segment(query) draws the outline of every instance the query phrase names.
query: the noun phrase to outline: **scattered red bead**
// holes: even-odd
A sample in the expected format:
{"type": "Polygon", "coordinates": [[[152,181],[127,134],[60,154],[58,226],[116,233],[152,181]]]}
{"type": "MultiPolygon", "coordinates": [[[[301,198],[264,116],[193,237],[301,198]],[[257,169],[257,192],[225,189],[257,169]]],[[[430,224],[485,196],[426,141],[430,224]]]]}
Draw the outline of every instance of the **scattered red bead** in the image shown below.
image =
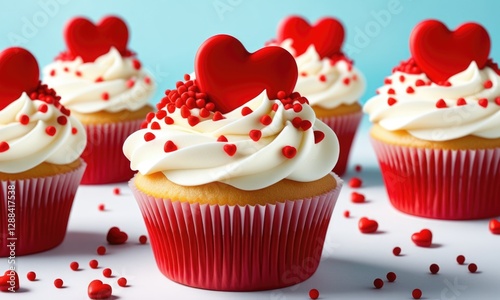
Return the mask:
{"type": "Polygon", "coordinates": [[[350,81],[350,78],[347,78],[347,77],[343,79],[343,84],[345,85],[349,85],[350,81]]]}
{"type": "Polygon", "coordinates": [[[71,270],[76,271],[79,269],[79,263],[75,261],[74,261],[70,263],[70,266],[71,270]]]}
{"type": "Polygon", "coordinates": [[[485,89],[488,89],[492,87],[493,85],[492,81],[491,80],[487,80],[483,85],[485,89]]]}
{"type": "Polygon", "coordinates": [[[53,126],[48,126],[45,131],[46,131],[46,133],[50,136],[54,136],[56,133],[56,128],[53,126]]]}
{"type": "Polygon", "coordinates": [[[476,272],[478,268],[476,264],[474,263],[470,263],[468,266],[468,268],[469,272],[474,273],[476,272]]]}
{"type": "Polygon", "coordinates": [[[388,272],[386,275],[386,277],[389,282],[393,282],[395,281],[397,277],[396,273],[392,272],[388,272]]]}
{"type": "Polygon", "coordinates": [[[58,278],[54,280],[54,286],[57,288],[62,288],[63,286],[63,280],[59,278],[58,278]]]}
{"type": "Polygon", "coordinates": [[[361,172],[362,170],[362,166],[358,164],[359,165],[355,165],[354,170],[357,172],[361,172]]]}
{"type": "Polygon", "coordinates": [[[325,82],[326,82],[326,76],[322,74],[323,75],[320,75],[318,79],[320,80],[318,81],[325,82]]]}
{"type": "Polygon", "coordinates": [[[319,298],[319,294],[320,295],[318,290],[316,289],[312,289],[309,291],[309,295],[310,299],[313,299],[314,300],[319,298]]]}
{"type": "Polygon", "coordinates": [[[105,101],[109,100],[109,93],[105,92],[104,91],[101,95],[101,99],[105,101]]]}
{"type": "Polygon", "coordinates": [[[113,189],[113,194],[116,195],[120,195],[121,191],[120,192],[120,188],[116,187],[113,189]]]}
{"type": "Polygon", "coordinates": [[[135,82],[133,79],[130,79],[126,81],[126,85],[128,88],[132,88],[134,86],[135,82]]]}
{"type": "Polygon", "coordinates": [[[105,209],[105,205],[101,203],[101,204],[98,205],[98,210],[100,211],[104,211],[105,209]]]}
{"type": "Polygon", "coordinates": [[[352,192],[351,195],[351,202],[356,203],[364,203],[365,201],[365,196],[363,194],[355,192],[352,192]]]}
{"type": "Polygon", "coordinates": [[[465,262],[465,256],[461,255],[458,255],[456,258],[457,263],[461,265],[463,265],[465,262]]]}
{"type": "Polygon", "coordinates": [[[429,269],[432,274],[436,274],[438,273],[440,269],[439,265],[438,265],[434,263],[430,265],[429,269]]]}
{"type": "Polygon", "coordinates": [[[295,147],[291,146],[286,146],[282,148],[282,153],[286,158],[291,159],[296,155],[297,151],[295,147]]]}
{"type": "Polygon", "coordinates": [[[27,279],[30,281],[35,281],[36,279],[36,273],[32,271],[31,271],[27,273],[27,279]]]}
{"type": "Polygon", "coordinates": [[[496,234],[500,234],[500,221],[499,221],[495,219],[491,219],[489,222],[489,229],[491,233],[496,234]]]}
{"type": "Polygon", "coordinates": [[[393,251],[393,255],[398,256],[401,254],[401,248],[399,247],[394,247],[392,253],[393,251]]]}
{"type": "Polygon", "coordinates": [[[378,278],[376,278],[373,283],[374,287],[377,289],[381,289],[383,287],[384,283],[382,279],[378,278]]]}
{"type": "Polygon", "coordinates": [[[139,70],[141,68],[141,64],[139,60],[135,59],[132,60],[132,64],[134,68],[134,69],[139,70]]]}
{"type": "Polygon", "coordinates": [[[97,254],[99,255],[103,255],[105,254],[107,249],[105,249],[107,248],[103,246],[99,246],[97,249],[97,254]]]}
{"type": "Polygon", "coordinates": [[[103,276],[108,278],[112,277],[112,270],[109,268],[105,268],[102,273],[103,273],[103,276]]]}
{"type": "Polygon", "coordinates": [[[412,292],[412,297],[415,299],[421,299],[422,293],[423,292],[419,289],[414,289],[412,292]]]}
{"type": "Polygon", "coordinates": [[[139,238],[139,243],[142,244],[146,244],[147,242],[147,236],[143,235],[142,234],[139,238]]]}
{"type": "Polygon", "coordinates": [[[117,280],[117,284],[121,287],[126,287],[127,285],[127,279],[123,277],[121,277],[117,280]]]}
{"type": "Polygon", "coordinates": [[[349,186],[352,188],[358,188],[362,186],[362,181],[361,179],[357,177],[354,177],[349,180],[349,186]]]}
{"type": "Polygon", "coordinates": [[[19,120],[22,125],[25,125],[29,124],[30,119],[29,116],[28,116],[24,114],[20,116],[20,120],[19,120]]]}
{"type": "Polygon", "coordinates": [[[98,261],[94,259],[89,261],[89,266],[93,269],[99,268],[98,267],[98,261]]]}
{"type": "Polygon", "coordinates": [[[350,211],[349,210],[345,210],[343,214],[345,218],[349,218],[350,216],[350,211]]]}

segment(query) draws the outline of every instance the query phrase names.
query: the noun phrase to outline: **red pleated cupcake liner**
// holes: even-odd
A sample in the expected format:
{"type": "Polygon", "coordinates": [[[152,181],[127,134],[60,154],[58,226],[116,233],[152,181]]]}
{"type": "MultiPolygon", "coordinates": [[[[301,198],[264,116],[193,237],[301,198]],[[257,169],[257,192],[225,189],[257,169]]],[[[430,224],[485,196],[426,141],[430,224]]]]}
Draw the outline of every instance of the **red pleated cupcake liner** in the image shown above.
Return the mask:
{"type": "Polygon", "coordinates": [[[320,261],[325,237],[333,209],[342,186],[342,181],[335,175],[337,187],[323,195],[281,203],[255,206],[249,205],[242,206],[195,204],[152,197],[138,190],[131,179],[130,185],[142,212],[149,235],[154,255],[160,271],[169,279],[188,286],[213,290],[242,291],[262,290],[280,288],[296,284],[309,278],[316,270],[320,261]]]}
{"type": "Polygon", "coordinates": [[[393,206],[403,212],[418,216],[436,219],[453,220],[460,220],[490,218],[500,215],[500,190],[497,186],[500,182],[500,148],[469,150],[451,150],[416,148],[390,145],[372,138],[372,143],[376,152],[389,198],[393,206]]]}
{"type": "Polygon", "coordinates": [[[82,160],[82,165],[76,169],[66,173],[45,177],[20,180],[14,180],[0,181],[0,257],[17,256],[30,254],[48,250],[58,246],[63,240],[65,236],[69,217],[74,198],[86,165],[82,160]],[[15,247],[10,247],[13,243],[15,247]]]}
{"type": "Polygon", "coordinates": [[[87,168],[82,179],[81,184],[101,184],[123,182],[130,180],[136,172],[130,169],[130,162],[123,153],[122,147],[127,137],[134,132],[140,129],[140,126],[143,120],[139,120],[127,121],[123,122],[91,125],[85,125],[87,136],[87,145],[81,157],[87,162],[87,168]]]}
{"type": "Polygon", "coordinates": [[[345,172],[347,167],[349,155],[351,148],[356,132],[361,120],[363,115],[362,111],[360,111],[355,113],[337,116],[328,117],[324,117],[318,118],[322,121],[332,129],[336,134],[339,140],[340,148],[339,158],[337,163],[333,169],[333,172],[341,177],[345,172]]]}

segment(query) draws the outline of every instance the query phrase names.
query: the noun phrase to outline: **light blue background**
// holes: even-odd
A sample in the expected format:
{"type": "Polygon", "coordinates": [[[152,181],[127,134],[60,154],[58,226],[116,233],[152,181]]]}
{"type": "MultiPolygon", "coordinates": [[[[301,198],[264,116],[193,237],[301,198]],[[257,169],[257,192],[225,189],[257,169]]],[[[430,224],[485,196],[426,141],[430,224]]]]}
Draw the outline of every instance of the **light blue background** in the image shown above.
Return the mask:
{"type": "Polygon", "coordinates": [[[492,42],[491,57],[500,59],[500,24],[499,17],[500,2],[491,0],[472,1],[460,0],[435,1],[427,0],[384,0],[300,1],[282,0],[278,1],[260,0],[186,0],[182,1],[138,0],[11,0],[2,2],[0,13],[0,49],[16,44],[27,48],[35,54],[41,66],[47,65],[65,47],[62,35],[63,26],[68,19],[76,15],[86,16],[95,21],[107,14],[117,14],[122,16],[128,24],[130,33],[129,48],[136,52],[143,63],[155,76],[158,83],[158,90],[151,102],[156,104],[165,89],[170,88],[185,74],[193,70],[194,57],[198,47],[206,38],[219,33],[232,34],[241,40],[249,51],[255,51],[275,36],[277,25],[282,18],[290,14],[301,14],[313,22],[325,15],[334,16],[343,22],[347,33],[344,48],[367,78],[368,86],[362,101],[366,101],[399,61],[409,58],[408,37],[415,24],[426,18],[435,18],[444,21],[451,29],[466,21],[480,22],[489,31],[492,42]],[[391,14],[390,5],[394,6],[391,14]]]}

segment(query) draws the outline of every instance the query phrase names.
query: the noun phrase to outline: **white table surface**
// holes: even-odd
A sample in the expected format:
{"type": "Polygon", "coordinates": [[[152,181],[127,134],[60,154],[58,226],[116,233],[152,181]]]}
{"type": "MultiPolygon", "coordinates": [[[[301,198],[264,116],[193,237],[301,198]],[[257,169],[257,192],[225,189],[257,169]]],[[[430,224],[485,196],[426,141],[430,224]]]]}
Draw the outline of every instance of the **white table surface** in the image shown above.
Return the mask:
{"type": "MultiPolygon", "coordinates": [[[[261,299],[278,300],[309,299],[308,291],[313,288],[319,289],[321,299],[412,299],[411,292],[415,287],[423,291],[423,299],[500,299],[500,235],[494,235],[488,231],[488,220],[459,222],[431,220],[406,215],[395,210],[389,204],[366,130],[358,133],[350,161],[350,168],[344,179],[357,176],[363,179],[363,186],[355,190],[367,196],[367,203],[355,204],[350,201],[350,195],[353,190],[345,184],[336,206],[327,236],[321,263],[316,273],[305,282],[279,290],[240,293],[208,291],[186,287],[173,282],[162,275],[156,266],[149,243],[145,245],[138,244],[138,237],[146,232],[140,211],[126,184],[80,187],[72,211],[66,238],[60,246],[47,252],[17,258],[16,262],[21,282],[21,289],[16,293],[0,293],[0,299],[88,299],[87,292],[88,283],[95,278],[112,285],[114,299],[261,299]],[[118,226],[130,236],[127,244],[115,246],[107,245],[105,236],[111,226],[118,226]],[[432,229],[434,246],[430,248],[416,247],[411,240],[411,234],[425,228],[432,229]],[[379,224],[379,232],[375,234],[361,234],[357,225],[359,218],[364,216],[375,219],[379,224]],[[466,265],[458,265],[454,259],[460,254],[464,255],[468,263],[478,264],[478,272],[474,274],[469,272],[466,265]],[[441,271],[436,276],[429,273],[430,263],[438,263],[441,271]],[[373,280],[378,277],[384,279],[384,288],[377,290],[373,286],[373,280]],[[36,271],[38,280],[30,283],[25,277],[28,271],[36,271]],[[385,277],[390,270],[398,274],[394,283],[386,282],[385,277]],[[127,278],[129,286],[124,288],[118,286],[116,282],[121,275],[127,278]],[[64,288],[58,289],[53,286],[54,278],[63,278],[64,288]],[[96,255],[96,248],[101,245],[106,246],[108,252],[103,256],[96,255]],[[91,269],[87,263],[92,259],[97,259],[100,264],[100,269],[91,269]],[[113,270],[114,278],[104,278],[102,270],[107,267],[113,270]],[[76,272],[71,270],[69,264],[73,261],[79,262],[81,270],[76,272]],[[392,254],[392,249],[396,246],[402,247],[402,255],[397,257],[392,254]],[[364,167],[360,173],[353,172],[353,166],[358,163],[364,167]],[[120,187],[122,195],[117,196],[112,193],[114,187],[120,187]],[[99,203],[105,203],[106,211],[98,211],[99,203]],[[352,216],[346,219],[342,214],[347,208],[352,216]]],[[[8,267],[7,258],[0,258],[0,270],[8,267]]]]}

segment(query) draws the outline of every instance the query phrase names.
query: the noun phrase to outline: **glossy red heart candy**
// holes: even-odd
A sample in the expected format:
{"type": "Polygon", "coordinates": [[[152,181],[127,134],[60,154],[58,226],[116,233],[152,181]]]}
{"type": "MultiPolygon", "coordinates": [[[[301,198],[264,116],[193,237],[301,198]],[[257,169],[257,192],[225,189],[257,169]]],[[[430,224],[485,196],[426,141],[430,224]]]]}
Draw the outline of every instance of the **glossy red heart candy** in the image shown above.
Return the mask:
{"type": "Polygon", "coordinates": [[[330,57],[335,54],[340,53],[344,38],[344,29],[342,24],[336,19],[330,17],[326,17],[319,20],[312,26],[304,19],[299,16],[292,16],[283,20],[278,27],[277,42],[280,43],[287,39],[292,39],[292,46],[295,51],[295,55],[298,56],[304,53],[310,45],[314,45],[315,49],[321,58],[330,57]]]}
{"type": "Polygon", "coordinates": [[[39,69],[38,64],[34,56],[28,51],[22,48],[16,47],[6,49],[0,53],[0,110],[4,108],[15,100],[18,99],[23,92],[29,93],[37,88],[39,83],[39,69]]]}
{"type": "Polygon", "coordinates": [[[94,280],[92,281],[91,281],[88,287],[88,295],[90,299],[107,299],[111,297],[112,293],[112,289],[110,285],[109,284],[105,284],[100,280],[94,280]]]}
{"type": "Polygon", "coordinates": [[[378,227],[378,222],[374,220],[369,219],[365,217],[360,218],[360,219],[358,223],[358,227],[361,232],[364,233],[373,233],[377,231],[378,227]]]}
{"type": "Polygon", "coordinates": [[[96,25],[86,18],[80,17],[71,19],[66,25],[64,32],[64,37],[71,57],[80,56],[84,62],[91,62],[100,56],[109,52],[110,48],[114,47],[123,55],[127,53],[128,33],[128,29],[126,23],[120,18],[113,16],[108,16],[100,20],[96,25]]]}
{"type": "Polygon", "coordinates": [[[228,35],[216,35],[205,41],[198,50],[195,61],[196,82],[201,91],[207,94],[210,100],[216,105],[216,109],[224,114],[235,109],[257,96],[266,89],[269,99],[276,99],[278,91],[283,91],[288,95],[292,93],[295,86],[298,74],[297,68],[294,58],[284,49],[280,47],[265,47],[253,53],[249,53],[238,39],[228,35]]]}
{"type": "Polygon", "coordinates": [[[455,31],[450,31],[442,22],[435,20],[427,20],[418,24],[411,33],[410,40],[410,50],[413,57],[419,67],[429,78],[435,82],[444,82],[450,77],[465,70],[469,66],[472,61],[476,62],[479,68],[483,68],[487,62],[490,50],[490,38],[488,33],[485,28],[478,24],[474,23],[466,23],[458,27],[455,31]]]}
{"type": "Polygon", "coordinates": [[[489,223],[489,229],[491,233],[496,234],[500,234],[500,221],[499,221],[495,219],[491,219],[489,223]]]}
{"type": "Polygon", "coordinates": [[[428,229],[422,229],[421,231],[413,234],[411,238],[414,243],[418,246],[423,247],[430,247],[432,244],[432,236],[433,238],[432,232],[428,229]]]}
{"type": "Polygon", "coordinates": [[[111,227],[108,232],[106,238],[106,239],[109,244],[116,245],[122,244],[126,242],[128,238],[128,236],[125,232],[121,231],[118,227],[111,227]]]}
{"type": "Polygon", "coordinates": [[[0,276],[0,291],[7,292],[12,292],[12,290],[17,291],[19,288],[19,278],[17,272],[16,272],[12,270],[6,270],[3,276],[0,276]],[[14,284],[14,285],[11,284],[12,280],[13,278],[14,284]]]}

